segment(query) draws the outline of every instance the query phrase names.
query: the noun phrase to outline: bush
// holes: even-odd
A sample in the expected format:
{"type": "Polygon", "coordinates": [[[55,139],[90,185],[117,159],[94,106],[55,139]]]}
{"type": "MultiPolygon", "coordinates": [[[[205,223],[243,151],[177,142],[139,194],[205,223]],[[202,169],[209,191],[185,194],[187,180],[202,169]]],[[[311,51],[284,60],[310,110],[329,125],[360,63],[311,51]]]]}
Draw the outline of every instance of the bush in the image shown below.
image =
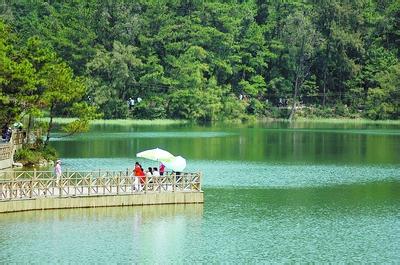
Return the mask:
{"type": "Polygon", "coordinates": [[[17,150],[17,151],[14,156],[14,160],[20,162],[24,165],[32,165],[37,164],[42,157],[41,157],[40,153],[30,149],[26,149],[24,148],[17,150]]]}
{"type": "Polygon", "coordinates": [[[105,120],[106,119],[124,119],[128,117],[128,103],[123,100],[111,98],[111,99],[101,106],[101,110],[103,111],[105,120]]]}
{"type": "Polygon", "coordinates": [[[258,100],[253,98],[251,99],[250,100],[249,104],[247,107],[247,112],[252,115],[261,116],[265,115],[265,105],[264,105],[258,100]]]}
{"type": "Polygon", "coordinates": [[[240,101],[233,95],[229,95],[224,99],[220,118],[220,119],[229,120],[237,120],[237,121],[241,120],[245,120],[247,119],[247,115],[245,113],[246,108],[246,104],[244,101],[240,101]]]}
{"type": "Polygon", "coordinates": [[[139,103],[135,104],[133,111],[133,115],[135,118],[144,119],[162,119],[166,118],[166,110],[165,106],[166,106],[165,100],[159,96],[155,96],[148,98],[145,100],[143,100],[139,103]]]}
{"type": "Polygon", "coordinates": [[[333,111],[331,108],[315,105],[309,105],[311,106],[306,106],[296,112],[296,115],[299,117],[310,118],[319,118],[317,117],[325,118],[329,118],[335,116],[333,115],[333,111]]]}
{"type": "Polygon", "coordinates": [[[342,103],[338,103],[335,108],[335,114],[340,117],[348,117],[350,113],[348,107],[342,103]]]}
{"type": "Polygon", "coordinates": [[[42,155],[42,157],[48,161],[55,161],[58,157],[57,150],[52,147],[48,146],[44,148],[40,149],[42,150],[38,150],[42,155]]]}
{"type": "Polygon", "coordinates": [[[20,162],[24,165],[32,165],[37,164],[41,161],[39,160],[55,161],[58,157],[57,153],[55,149],[51,147],[43,147],[43,146],[37,149],[24,148],[17,150],[17,151],[14,155],[14,160],[20,162]]]}

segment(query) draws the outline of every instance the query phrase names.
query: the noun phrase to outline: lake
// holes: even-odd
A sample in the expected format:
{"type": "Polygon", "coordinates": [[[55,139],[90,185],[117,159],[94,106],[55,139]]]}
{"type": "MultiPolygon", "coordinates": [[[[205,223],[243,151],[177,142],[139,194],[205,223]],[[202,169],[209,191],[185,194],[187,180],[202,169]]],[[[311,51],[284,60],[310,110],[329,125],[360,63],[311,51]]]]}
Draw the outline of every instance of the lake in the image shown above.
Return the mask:
{"type": "Polygon", "coordinates": [[[64,170],[123,170],[133,167],[135,161],[141,162],[144,167],[157,166],[154,162],[134,157],[137,152],[156,147],[162,148],[187,159],[187,171],[203,171],[203,186],[205,197],[205,205],[175,205],[38,211],[2,214],[0,221],[0,263],[184,263],[292,263],[296,262],[373,263],[400,263],[400,125],[351,123],[297,122],[266,122],[249,125],[225,125],[202,126],[187,124],[165,125],[151,125],[97,124],[92,126],[91,132],[67,138],[55,138],[51,143],[60,153],[64,170]]]}

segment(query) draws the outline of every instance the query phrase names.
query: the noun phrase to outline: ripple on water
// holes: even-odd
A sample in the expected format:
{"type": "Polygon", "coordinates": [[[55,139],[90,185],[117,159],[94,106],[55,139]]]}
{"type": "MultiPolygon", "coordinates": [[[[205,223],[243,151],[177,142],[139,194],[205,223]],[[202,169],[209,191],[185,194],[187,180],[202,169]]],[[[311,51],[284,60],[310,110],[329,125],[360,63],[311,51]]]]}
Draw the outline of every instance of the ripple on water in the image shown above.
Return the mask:
{"type": "MultiPolygon", "coordinates": [[[[281,188],[306,187],[349,184],[356,183],[364,183],[378,181],[400,181],[400,166],[388,166],[372,165],[364,166],[334,165],[307,165],[275,164],[252,162],[222,161],[210,161],[188,160],[186,170],[190,172],[195,171],[201,171],[204,175],[204,185],[210,187],[277,187],[281,188]]],[[[72,170],[125,170],[133,167],[134,162],[137,160],[146,168],[149,166],[157,166],[157,162],[141,159],[115,158],[111,159],[105,158],[103,159],[63,159],[64,163],[64,168],[68,168],[72,170]]]]}
{"type": "Polygon", "coordinates": [[[186,132],[176,132],[170,131],[172,132],[122,132],[114,133],[116,132],[108,133],[103,132],[99,133],[93,132],[85,134],[81,134],[70,137],[64,138],[62,137],[56,138],[62,134],[54,133],[53,138],[51,138],[51,141],[73,141],[80,140],[103,139],[122,139],[145,138],[205,138],[226,137],[234,135],[237,135],[237,133],[227,132],[215,132],[211,131],[201,132],[192,132],[194,131],[186,132]]]}
{"type": "Polygon", "coordinates": [[[230,190],[217,188],[208,190],[203,214],[203,205],[174,205],[139,207],[122,207],[31,212],[7,214],[3,215],[0,224],[0,263],[33,263],[37,264],[52,263],[143,263],[157,264],[217,263],[291,263],[296,262],[391,263],[398,262],[400,228],[398,203],[388,204],[382,202],[369,209],[363,206],[357,206],[348,211],[341,206],[312,204],[307,206],[299,202],[294,203],[279,198],[272,203],[268,201],[257,202],[259,196],[267,195],[269,190],[230,190]]]}

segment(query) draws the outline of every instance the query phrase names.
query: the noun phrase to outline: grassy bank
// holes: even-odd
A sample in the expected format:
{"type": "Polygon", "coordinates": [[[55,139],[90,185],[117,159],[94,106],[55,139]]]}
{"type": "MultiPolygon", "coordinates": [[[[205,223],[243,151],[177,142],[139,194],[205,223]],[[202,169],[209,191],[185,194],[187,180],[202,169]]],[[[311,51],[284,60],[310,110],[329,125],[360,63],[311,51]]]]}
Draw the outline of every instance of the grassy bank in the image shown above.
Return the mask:
{"type": "MultiPolygon", "coordinates": [[[[112,125],[162,125],[183,124],[188,123],[188,121],[184,120],[159,119],[151,120],[143,120],[121,119],[116,119],[114,120],[94,120],[90,121],[91,126],[92,125],[99,125],[103,124],[112,125]]],[[[53,122],[59,124],[67,124],[77,119],[74,118],[55,118],[54,117],[53,122]]],[[[42,118],[37,120],[41,121],[47,121],[50,119],[46,118],[42,118]]]]}
{"type": "Polygon", "coordinates": [[[400,120],[372,120],[359,118],[355,119],[347,118],[306,118],[300,117],[302,118],[297,118],[296,121],[306,122],[325,123],[339,123],[344,124],[342,123],[355,124],[379,124],[396,125],[400,125],[400,120]]]}
{"type": "MultiPolygon", "coordinates": [[[[345,123],[350,124],[379,124],[396,125],[400,125],[400,120],[371,120],[359,118],[354,119],[348,118],[309,118],[299,117],[294,120],[294,122],[302,122],[325,123],[334,123],[341,124],[345,123]]],[[[116,119],[114,120],[93,120],[89,123],[92,125],[99,125],[103,124],[112,125],[138,125],[136,126],[145,125],[163,125],[186,124],[190,122],[186,120],[155,119],[157,120],[142,120],[120,119],[116,119]]],[[[251,119],[246,122],[236,121],[226,121],[226,123],[242,123],[265,122],[272,122],[277,121],[288,122],[290,121],[286,119],[282,119],[265,118],[261,119],[251,119]]],[[[65,124],[73,121],[76,118],[54,118],[52,122],[59,124],[65,124]]],[[[48,121],[48,118],[41,118],[40,121],[48,121]]],[[[216,122],[219,123],[225,123],[223,122],[216,122]]]]}

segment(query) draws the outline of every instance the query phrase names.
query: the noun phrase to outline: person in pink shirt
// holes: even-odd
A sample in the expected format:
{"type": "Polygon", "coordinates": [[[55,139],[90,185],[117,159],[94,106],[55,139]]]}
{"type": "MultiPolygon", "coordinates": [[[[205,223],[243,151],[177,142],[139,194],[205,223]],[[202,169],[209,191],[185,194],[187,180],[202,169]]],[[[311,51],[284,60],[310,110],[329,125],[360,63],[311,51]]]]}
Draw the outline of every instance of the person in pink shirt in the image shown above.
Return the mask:
{"type": "Polygon", "coordinates": [[[163,176],[165,171],[165,164],[164,166],[161,162],[159,169],[159,172],[160,176],[163,176]]]}
{"type": "Polygon", "coordinates": [[[57,181],[59,181],[61,179],[62,171],[61,164],[61,160],[57,160],[54,168],[54,172],[56,176],[57,181]]]}

